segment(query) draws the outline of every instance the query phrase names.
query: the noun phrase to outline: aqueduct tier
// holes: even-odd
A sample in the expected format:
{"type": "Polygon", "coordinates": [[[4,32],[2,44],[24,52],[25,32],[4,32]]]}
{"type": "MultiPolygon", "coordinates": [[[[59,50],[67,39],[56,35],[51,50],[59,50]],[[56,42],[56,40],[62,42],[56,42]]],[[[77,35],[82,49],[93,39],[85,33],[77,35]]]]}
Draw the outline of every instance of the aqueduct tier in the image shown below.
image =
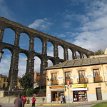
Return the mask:
{"type": "Polygon", "coordinates": [[[12,57],[11,55],[11,60],[9,74],[9,85],[11,89],[15,86],[17,81],[16,80],[18,73],[19,54],[20,53],[24,53],[27,57],[27,61],[26,72],[31,72],[33,75],[34,71],[34,57],[37,56],[41,59],[41,71],[40,69],[41,74],[42,74],[44,70],[47,66],[47,61],[48,59],[52,61],[53,65],[58,64],[60,62],[62,62],[68,60],[68,49],[71,50],[72,54],[72,59],[88,57],[92,54],[93,54],[93,52],[80,47],[73,44],[67,42],[58,38],[52,36],[36,30],[29,28],[15,22],[14,22],[2,17],[0,17],[0,51],[4,49],[7,49],[11,51],[12,57]],[[3,42],[4,31],[8,28],[14,31],[15,33],[15,35],[14,44],[11,44],[3,42]],[[28,35],[29,39],[29,50],[23,49],[19,46],[19,42],[21,33],[24,33],[28,35]],[[39,53],[34,50],[34,40],[35,38],[39,38],[41,40],[42,44],[42,51],[43,52],[39,53]],[[48,56],[47,53],[47,42],[51,42],[53,46],[53,56],[48,56]],[[64,54],[63,52],[64,57],[63,59],[59,58],[58,53],[58,46],[61,46],[63,48],[64,52],[64,54]]]}

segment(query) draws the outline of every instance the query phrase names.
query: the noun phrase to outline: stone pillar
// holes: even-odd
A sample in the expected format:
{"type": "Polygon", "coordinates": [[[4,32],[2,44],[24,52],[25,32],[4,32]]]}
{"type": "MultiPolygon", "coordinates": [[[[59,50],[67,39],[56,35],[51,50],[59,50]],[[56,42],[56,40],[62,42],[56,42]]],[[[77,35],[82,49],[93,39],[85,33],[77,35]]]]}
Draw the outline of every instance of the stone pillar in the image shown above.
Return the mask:
{"type": "Polygon", "coordinates": [[[43,73],[45,69],[47,66],[47,40],[44,39],[42,42],[42,55],[41,60],[40,73],[40,87],[45,84],[41,84],[43,83],[43,76],[42,78],[43,74],[43,73]]]}
{"type": "Polygon", "coordinates": [[[29,52],[29,53],[27,61],[26,73],[29,72],[31,72],[33,75],[34,71],[34,52],[29,52]]]}
{"type": "Polygon", "coordinates": [[[28,56],[26,70],[26,74],[27,72],[31,73],[33,82],[34,80],[34,38],[32,37],[30,37],[29,44],[29,49],[28,56]]]}
{"type": "Polygon", "coordinates": [[[54,58],[55,58],[54,62],[55,60],[54,65],[59,63],[58,50],[58,44],[56,43],[54,43],[54,58]]]}
{"type": "Polygon", "coordinates": [[[68,48],[64,47],[64,59],[65,61],[68,60],[68,48]]]}
{"type": "Polygon", "coordinates": [[[15,39],[14,44],[17,48],[19,45],[19,32],[17,30],[15,33],[15,39]]]}
{"type": "Polygon", "coordinates": [[[11,62],[9,74],[9,85],[11,92],[13,88],[14,89],[17,84],[18,68],[18,63],[19,57],[18,48],[16,48],[15,50],[14,48],[11,58],[11,62]]]}
{"type": "Polygon", "coordinates": [[[34,38],[32,37],[30,37],[29,44],[29,51],[28,55],[27,64],[26,73],[29,72],[31,72],[33,76],[34,72],[34,38]]]}
{"type": "Polygon", "coordinates": [[[40,73],[43,74],[43,72],[47,66],[47,42],[48,41],[44,40],[42,42],[42,53],[41,64],[41,68],[40,73]]]}
{"type": "Polygon", "coordinates": [[[47,55],[47,40],[43,40],[42,43],[42,53],[43,55],[47,55]]]}
{"type": "Polygon", "coordinates": [[[0,42],[2,42],[3,38],[4,29],[1,27],[0,28],[0,42]]]}
{"type": "Polygon", "coordinates": [[[30,46],[29,44],[29,51],[34,51],[34,37],[31,36],[29,42],[30,46]]]}
{"type": "Polygon", "coordinates": [[[72,59],[76,59],[76,51],[72,50],[72,59]]]}
{"type": "Polygon", "coordinates": [[[83,58],[83,53],[81,52],[79,52],[80,56],[80,59],[83,58]]]}
{"type": "Polygon", "coordinates": [[[16,31],[15,33],[15,37],[14,46],[15,46],[11,57],[11,64],[9,74],[9,82],[8,87],[9,85],[10,90],[14,89],[17,84],[18,71],[18,67],[19,55],[19,46],[18,48],[19,44],[19,32],[16,31]]]}

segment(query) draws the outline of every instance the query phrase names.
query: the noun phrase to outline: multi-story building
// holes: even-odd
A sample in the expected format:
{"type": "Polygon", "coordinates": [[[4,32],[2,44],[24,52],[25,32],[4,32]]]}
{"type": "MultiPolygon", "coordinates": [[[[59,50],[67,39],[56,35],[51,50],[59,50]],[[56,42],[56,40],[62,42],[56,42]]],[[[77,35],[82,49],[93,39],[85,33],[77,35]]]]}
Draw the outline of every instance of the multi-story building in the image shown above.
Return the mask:
{"type": "Polygon", "coordinates": [[[60,97],[62,94],[65,96],[66,102],[73,102],[88,101],[105,100],[107,100],[107,55],[98,55],[96,56],[92,56],[89,58],[77,59],[64,62],[51,67],[49,67],[46,69],[47,75],[46,84],[47,82],[46,89],[47,102],[55,101],[59,101],[60,97]]]}
{"type": "MultiPolygon", "coordinates": [[[[8,76],[0,74],[0,89],[3,90],[7,90],[9,88],[8,85],[8,76]]],[[[17,82],[17,86],[14,88],[21,89],[22,88],[19,81],[20,77],[18,77],[17,82]]]]}
{"type": "Polygon", "coordinates": [[[8,86],[8,79],[6,75],[4,75],[0,74],[0,89],[6,89],[8,86]]]}

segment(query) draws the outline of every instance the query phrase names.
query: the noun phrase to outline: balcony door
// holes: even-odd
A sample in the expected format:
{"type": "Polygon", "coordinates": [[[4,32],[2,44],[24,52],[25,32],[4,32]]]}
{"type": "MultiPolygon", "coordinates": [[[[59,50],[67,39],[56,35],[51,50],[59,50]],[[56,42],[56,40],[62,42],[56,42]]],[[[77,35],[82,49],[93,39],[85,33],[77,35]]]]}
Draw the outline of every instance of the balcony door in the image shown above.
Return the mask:
{"type": "Polygon", "coordinates": [[[78,80],[79,84],[81,84],[87,83],[87,78],[85,76],[85,71],[83,70],[79,70],[78,72],[79,78],[79,82],[78,80]]]}
{"type": "Polygon", "coordinates": [[[54,85],[58,85],[57,77],[57,73],[51,73],[51,84],[54,85]]]}
{"type": "Polygon", "coordinates": [[[65,84],[66,86],[68,81],[70,85],[71,83],[72,85],[72,79],[70,78],[71,74],[70,70],[69,72],[65,72],[65,84]]]}
{"type": "Polygon", "coordinates": [[[101,78],[99,69],[93,69],[94,82],[96,83],[101,82],[102,82],[102,78],[101,78]]]}

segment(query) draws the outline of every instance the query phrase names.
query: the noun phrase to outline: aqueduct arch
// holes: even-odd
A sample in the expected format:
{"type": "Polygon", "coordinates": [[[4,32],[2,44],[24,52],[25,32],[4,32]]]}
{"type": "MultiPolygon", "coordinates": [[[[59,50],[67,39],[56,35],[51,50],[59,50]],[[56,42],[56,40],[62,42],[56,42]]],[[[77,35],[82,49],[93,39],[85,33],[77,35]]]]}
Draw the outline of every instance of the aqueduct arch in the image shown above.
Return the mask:
{"type": "Polygon", "coordinates": [[[24,53],[27,57],[27,63],[26,72],[31,72],[33,75],[34,71],[34,57],[37,56],[41,59],[41,71],[39,72],[43,73],[44,69],[47,67],[47,63],[48,59],[50,59],[54,65],[64,61],[68,60],[68,50],[69,48],[72,52],[72,59],[73,59],[77,58],[76,51],[79,52],[80,59],[84,57],[84,55],[88,57],[90,55],[94,53],[90,51],[75,45],[67,42],[58,38],[52,36],[36,30],[29,28],[15,22],[14,22],[2,17],[0,17],[0,51],[6,48],[10,49],[12,53],[12,57],[11,62],[9,74],[9,82],[11,90],[15,85],[16,87],[16,80],[18,72],[18,65],[19,57],[19,53],[24,53]],[[15,33],[15,38],[14,43],[13,45],[8,43],[3,42],[4,31],[7,27],[8,28],[12,29],[15,33]],[[28,34],[29,40],[29,48],[28,50],[20,48],[19,44],[19,40],[21,32],[22,33],[24,33],[28,34]],[[34,40],[36,37],[41,39],[42,45],[42,53],[39,53],[34,50],[34,40]],[[51,42],[53,45],[53,56],[48,56],[47,53],[47,42],[51,42]],[[62,46],[64,50],[64,59],[60,59],[58,56],[58,46],[62,46]]]}

